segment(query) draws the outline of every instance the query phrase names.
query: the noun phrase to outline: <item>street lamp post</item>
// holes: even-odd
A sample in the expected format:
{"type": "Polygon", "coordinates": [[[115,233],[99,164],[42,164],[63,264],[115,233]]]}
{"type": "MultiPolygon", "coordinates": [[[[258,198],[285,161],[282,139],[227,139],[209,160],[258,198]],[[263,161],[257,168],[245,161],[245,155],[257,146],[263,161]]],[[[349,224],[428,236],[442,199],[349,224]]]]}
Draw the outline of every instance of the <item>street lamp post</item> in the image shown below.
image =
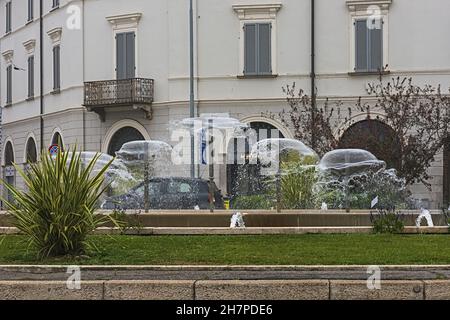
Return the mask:
{"type": "MultiPolygon", "coordinates": [[[[194,104],[194,27],[193,4],[193,0],[190,0],[189,20],[190,28],[190,87],[190,117],[193,118],[195,117],[194,104]]],[[[191,165],[190,169],[191,177],[193,178],[195,177],[194,140],[194,134],[193,127],[190,131],[191,158],[191,165]]]]}

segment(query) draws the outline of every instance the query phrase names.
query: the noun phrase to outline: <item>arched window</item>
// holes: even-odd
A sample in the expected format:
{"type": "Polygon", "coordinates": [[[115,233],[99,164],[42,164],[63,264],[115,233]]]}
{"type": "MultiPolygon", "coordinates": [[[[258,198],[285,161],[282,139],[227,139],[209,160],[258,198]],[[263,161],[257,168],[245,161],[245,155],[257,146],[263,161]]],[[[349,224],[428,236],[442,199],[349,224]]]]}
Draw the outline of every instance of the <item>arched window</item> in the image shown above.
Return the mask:
{"type": "Polygon", "coordinates": [[[10,141],[8,141],[5,146],[5,166],[12,166],[14,162],[14,154],[12,144],[10,141]]]}
{"type": "Polygon", "coordinates": [[[124,144],[128,142],[135,141],[140,141],[145,140],[144,136],[135,128],[127,126],[116,131],[111,139],[109,144],[108,147],[108,154],[112,156],[115,156],[117,151],[119,151],[123,145],[124,144]]]}
{"type": "Polygon", "coordinates": [[[58,145],[63,152],[64,149],[64,143],[61,134],[59,132],[55,132],[52,139],[52,145],[58,145]]]}
{"type": "Polygon", "coordinates": [[[388,168],[394,168],[398,169],[400,165],[400,144],[392,128],[388,125],[378,120],[364,120],[354,124],[347,129],[342,136],[339,142],[339,149],[345,149],[349,148],[354,149],[363,149],[368,151],[375,155],[377,158],[386,162],[388,168]]]}
{"type": "MultiPolygon", "coordinates": [[[[12,141],[7,141],[5,145],[4,160],[5,158],[5,165],[3,169],[3,175],[6,182],[11,185],[15,185],[15,169],[13,165],[15,160],[14,159],[14,153],[13,146],[11,142],[12,141]]],[[[8,201],[12,201],[13,197],[11,193],[5,188],[4,190],[5,192],[5,196],[8,201]]]]}
{"type": "Polygon", "coordinates": [[[37,162],[37,150],[35,140],[31,137],[27,140],[26,149],[26,163],[33,163],[37,162]]]}

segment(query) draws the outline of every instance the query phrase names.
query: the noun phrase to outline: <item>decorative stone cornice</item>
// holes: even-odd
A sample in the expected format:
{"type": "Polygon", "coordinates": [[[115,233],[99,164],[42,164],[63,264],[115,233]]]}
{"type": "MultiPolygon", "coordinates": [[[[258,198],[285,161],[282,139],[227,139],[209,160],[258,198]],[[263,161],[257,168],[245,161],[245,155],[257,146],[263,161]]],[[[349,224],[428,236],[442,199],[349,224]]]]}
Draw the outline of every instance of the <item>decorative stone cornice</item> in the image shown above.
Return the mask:
{"type": "Polygon", "coordinates": [[[367,11],[368,8],[372,6],[377,6],[382,10],[388,10],[391,4],[392,4],[392,0],[347,0],[346,3],[350,11],[354,12],[357,11],[367,11]]]}
{"type": "Polygon", "coordinates": [[[137,27],[138,24],[143,14],[139,13],[130,13],[132,14],[127,14],[111,16],[105,18],[113,25],[114,28],[133,27],[137,27]]]}
{"type": "Polygon", "coordinates": [[[36,39],[32,39],[22,43],[28,55],[29,54],[33,54],[35,50],[36,39]]]}
{"type": "Polygon", "coordinates": [[[237,13],[240,20],[253,19],[275,19],[277,13],[281,8],[283,4],[277,3],[275,4],[245,4],[233,5],[233,10],[237,13]]]}
{"type": "Polygon", "coordinates": [[[52,29],[47,32],[48,35],[51,39],[54,44],[60,42],[62,33],[62,29],[61,27],[57,27],[52,29]]]}
{"type": "Polygon", "coordinates": [[[4,52],[3,51],[2,55],[5,60],[6,63],[8,64],[12,64],[13,60],[14,52],[13,50],[8,50],[4,52]]]}

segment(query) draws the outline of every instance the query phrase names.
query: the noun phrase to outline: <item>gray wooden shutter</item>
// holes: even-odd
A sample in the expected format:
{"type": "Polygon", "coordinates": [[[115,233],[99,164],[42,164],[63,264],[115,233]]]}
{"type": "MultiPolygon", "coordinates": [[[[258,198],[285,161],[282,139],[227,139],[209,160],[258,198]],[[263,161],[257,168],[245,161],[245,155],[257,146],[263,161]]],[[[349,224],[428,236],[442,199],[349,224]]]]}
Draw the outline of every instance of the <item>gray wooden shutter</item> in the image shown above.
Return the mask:
{"type": "Polygon", "coordinates": [[[12,28],[11,25],[12,25],[11,20],[12,19],[11,14],[11,2],[7,2],[6,5],[6,33],[10,32],[12,28]]]}
{"type": "Polygon", "coordinates": [[[129,78],[134,78],[135,76],[135,33],[131,32],[126,34],[126,77],[129,78]]]}
{"type": "Polygon", "coordinates": [[[34,12],[32,11],[34,11],[33,2],[35,0],[28,0],[28,21],[29,21],[33,20],[34,16],[34,12]]]}
{"type": "Polygon", "coordinates": [[[120,33],[116,35],[116,73],[117,79],[125,79],[126,77],[126,36],[124,33],[120,33]]]}
{"type": "Polygon", "coordinates": [[[355,23],[355,33],[356,37],[355,42],[356,52],[355,71],[367,71],[369,66],[368,65],[368,43],[367,20],[357,20],[355,23]]]}
{"type": "Polygon", "coordinates": [[[60,46],[58,45],[53,48],[53,68],[54,86],[54,90],[60,89],[60,46]]]}
{"type": "Polygon", "coordinates": [[[130,32],[128,33],[120,33],[116,35],[116,69],[117,79],[126,79],[135,77],[135,32],[130,32]]]}
{"type": "Polygon", "coordinates": [[[244,28],[244,32],[245,48],[244,47],[245,55],[245,59],[244,74],[256,74],[257,72],[257,24],[245,24],[244,28]]]}
{"type": "Polygon", "coordinates": [[[34,97],[34,56],[30,56],[28,59],[28,96],[29,98],[34,97]]]}
{"type": "Polygon", "coordinates": [[[12,100],[12,67],[11,65],[7,67],[7,73],[6,71],[7,79],[7,87],[6,104],[11,104],[12,100]]]}
{"type": "Polygon", "coordinates": [[[272,74],[271,65],[271,23],[265,23],[263,24],[258,24],[258,74],[272,74]]]}
{"type": "Polygon", "coordinates": [[[369,43],[370,49],[369,48],[370,56],[369,62],[370,64],[369,69],[372,71],[377,71],[382,69],[383,65],[383,35],[382,37],[383,31],[383,24],[381,23],[379,28],[374,28],[369,30],[369,39],[370,39],[369,43]]]}

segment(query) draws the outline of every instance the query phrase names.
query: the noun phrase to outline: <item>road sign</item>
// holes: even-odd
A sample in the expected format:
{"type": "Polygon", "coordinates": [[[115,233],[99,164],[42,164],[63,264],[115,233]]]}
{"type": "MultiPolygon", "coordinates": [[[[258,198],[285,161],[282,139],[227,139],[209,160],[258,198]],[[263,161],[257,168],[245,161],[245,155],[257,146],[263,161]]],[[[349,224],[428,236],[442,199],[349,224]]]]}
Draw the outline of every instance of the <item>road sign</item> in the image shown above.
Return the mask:
{"type": "Polygon", "coordinates": [[[56,156],[59,152],[60,150],[59,145],[54,144],[56,145],[51,145],[48,150],[51,156],[56,156]]]}

